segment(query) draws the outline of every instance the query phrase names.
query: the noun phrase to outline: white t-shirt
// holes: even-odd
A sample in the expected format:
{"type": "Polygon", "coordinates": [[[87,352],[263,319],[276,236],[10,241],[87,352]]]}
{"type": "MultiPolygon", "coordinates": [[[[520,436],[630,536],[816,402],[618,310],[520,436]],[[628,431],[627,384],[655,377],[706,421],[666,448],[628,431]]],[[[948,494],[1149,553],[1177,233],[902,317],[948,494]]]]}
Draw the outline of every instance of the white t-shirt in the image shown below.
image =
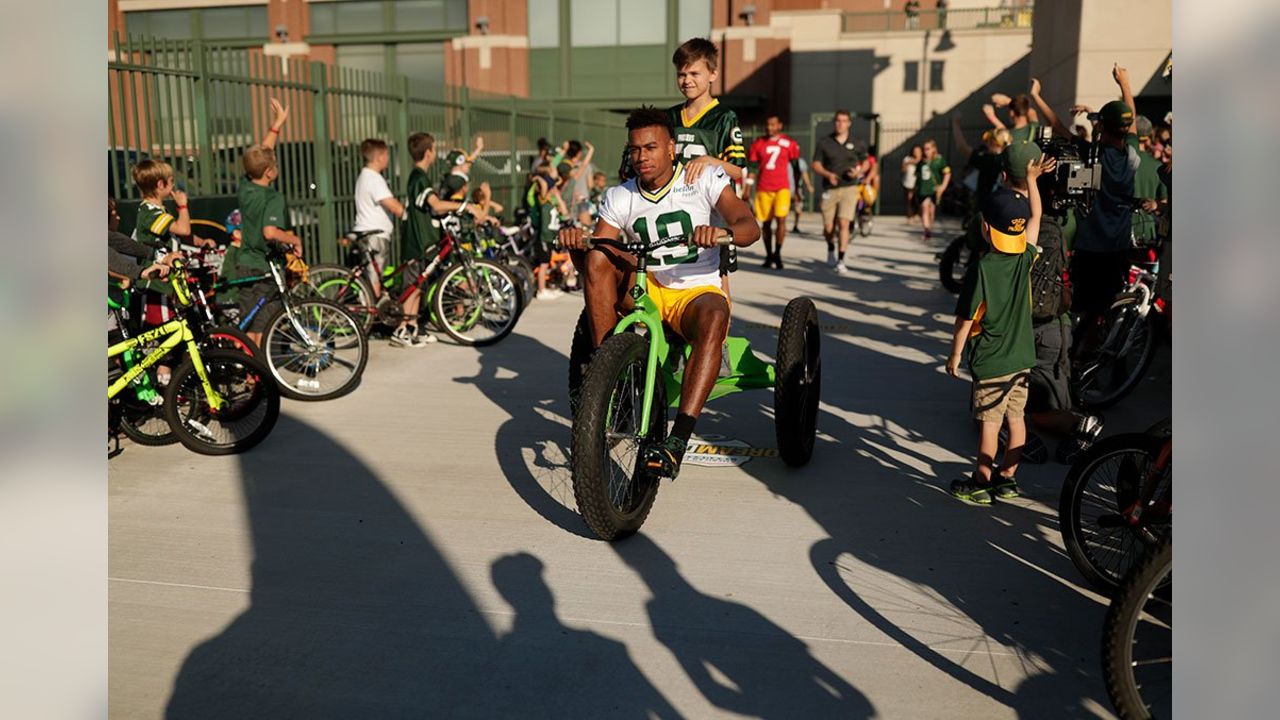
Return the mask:
{"type": "Polygon", "coordinates": [[[394,229],[394,217],[378,203],[383,200],[394,197],[383,175],[365,166],[361,171],[356,182],[354,196],[356,214],[353,230],[359,232],[378,231],[390,236],[394,229]]]}
{"type": "Polygon", "coordinates": [[[909,156],[903,160],[902,169],[902,184],[904,188],[910,189],[914,189],[917,183],[917,161],[909,156]]]}
{"type": "MultiPolygon", "coordinates": [[[[680,235],[692,235],[695,227],[712,224],[715,206],[724,188],[731,184],[723,169],[706,169],[693,185],[685,184],[682,164],[677,166],[670,183],[652,194],[638,186],[638,177],[608,189],[601,200],[599,219],[619,229],[632,241],[654,240],[680,235]]],[[[675,290],[708,285],[720,287],[720,248],[707,248],[677,246],[658,249],[650,255],[649,275],[661,285],[675,290]]]]}

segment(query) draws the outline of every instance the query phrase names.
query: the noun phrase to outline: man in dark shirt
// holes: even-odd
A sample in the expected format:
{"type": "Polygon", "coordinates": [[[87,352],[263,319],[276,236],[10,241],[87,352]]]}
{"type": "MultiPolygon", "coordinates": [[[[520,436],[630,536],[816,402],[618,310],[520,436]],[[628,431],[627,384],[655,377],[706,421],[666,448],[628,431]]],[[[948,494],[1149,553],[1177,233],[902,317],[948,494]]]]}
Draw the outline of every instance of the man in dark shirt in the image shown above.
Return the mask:
{"type": "Polygon", "coordinates": [[[867,151],[850,133],[852,117],[848,110],[837,110],[833,121],[836,131],[816,142],[812,165],[814,173],[824,181],[821,202],[825,238],[828,250],[827,263],[839,273],[847,272],[844,260],[850,236],[850,224],[855,216],[857,205],[857,187],[862,164],[867,158],[867,151]],[[839,248],[838,255],[834,242],[838,231],[839,248]]]}

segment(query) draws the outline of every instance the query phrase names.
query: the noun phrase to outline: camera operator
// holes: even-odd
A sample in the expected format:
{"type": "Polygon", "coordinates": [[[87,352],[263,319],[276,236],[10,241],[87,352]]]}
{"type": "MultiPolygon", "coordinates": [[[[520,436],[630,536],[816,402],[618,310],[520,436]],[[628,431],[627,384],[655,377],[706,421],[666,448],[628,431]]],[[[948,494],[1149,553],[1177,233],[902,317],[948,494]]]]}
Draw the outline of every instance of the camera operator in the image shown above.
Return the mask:
{"type": "MultiPolygon", "coordinates": [[[[1134,103],[1127,70],[1116,65],[1111,73],[1122,94],[1122,100],[1114,100],[1102,106],[1097,122],[1099,152],[1097,162],[1101,169],[1101,182],[1086,213],[1079,220],[1073,247],[1070,274],[1073,286],[1072,308],[1081,318],[1083,331],[1076,349],[1076,357],[1087,356],[1097,344],[1100,319],[1123,288],[1129,267],[1128,251],[1131,245],[1135,180],[1140,163],[1135,125],[1134,103]]],[[[1031,96],[1041,113],[1057,133],[1069,138],[1074,137],[1039,95],[1039,81],[1033,80],[1031,96]]]]}

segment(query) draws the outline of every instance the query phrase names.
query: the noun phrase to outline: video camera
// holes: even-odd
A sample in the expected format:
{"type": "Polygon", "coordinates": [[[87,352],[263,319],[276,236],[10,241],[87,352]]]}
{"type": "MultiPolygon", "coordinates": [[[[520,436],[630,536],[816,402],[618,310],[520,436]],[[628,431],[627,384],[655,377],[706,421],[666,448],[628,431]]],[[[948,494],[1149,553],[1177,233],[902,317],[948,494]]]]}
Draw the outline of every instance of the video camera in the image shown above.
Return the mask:
{"type": "MultiPolygon", "coordinates": [[[[1099,163],[1100,147],[1095,143],[1086,145],[1079,138],[1063,138],[1055,136],[1050,127],[1040,127],[1040,136],[1037,140],[1045,156],[1053,158],[1058,162],[1053,173],[1041,175],[1038,182],[1044,205],[1050,214],[1059,215],[1073,207],[1087,213],[1092,205],[1094,193],[1100,189],[1102,177],[1102,169],[1099,163]]],[[[1092,114],[1091,120],[1098,121],[1092,114]]]]}

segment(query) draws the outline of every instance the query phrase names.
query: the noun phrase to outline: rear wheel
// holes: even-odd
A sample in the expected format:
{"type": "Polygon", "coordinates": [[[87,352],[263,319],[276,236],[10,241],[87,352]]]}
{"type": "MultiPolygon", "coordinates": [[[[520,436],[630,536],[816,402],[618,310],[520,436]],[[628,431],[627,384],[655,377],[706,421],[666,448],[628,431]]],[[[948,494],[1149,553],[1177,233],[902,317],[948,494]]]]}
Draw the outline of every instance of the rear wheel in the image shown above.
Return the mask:
{"type": "Polygon", "coordinates": [[[1115,596],[1104,621],[1102,654],[1104,678],[1109,696],[1121,720],[1169,717],[1172,713],[1172,544],[1170,536],[1137,564],[1127,576],[1115,596]]]}
{"type": "Polygon", "coordinates": [[[645,386],[645,367],[649,346],[646,339],[634,333],[623,333],[609,338],[596,352],[584,379],[578,411],[573,423],[572,446],[572,480],[575,498],[580,514],[595,534],[606,541],[613,541],[635,533],[650,513],[660,481],[643,469],[642,444],[662,442],[666,435],[666,406],[663,382],[656,382],[651,407],[651,427],[646,431],[640,427],[645,386]]]}
{"type": "Polygon", "coordinates": [[[488,260],[475,260],[454,266],[445,271],[436,285],[432,299],[432,310],[440,328],[455,341],[465,345],[484,346],[499,342],[512,332],[519,318],[522,304],[516,282],[511,273],[499,264],[488,260]]]}
{"type": "MultiPolygon", "coordinates": [[[[121,433],[137,444],[149,446],[162,446],[179,442],[167,420],[162,406],[154,406],[137,399],[121,397],[118,403],[118,415],[119,421],[117,426],[121,433]]],[[[126,389],[123,393],[131,393],[132,389],[126,389]]]]}
{"type": "Polygon", "coordinates": [[[1064,545],[1072,562],[1090,584],[1105,595],[1113,592],[1130,569],[1169,529],[1172,517],[1163,515],[1166,500],[1171,504],[1170,477],[1166,469],[1157,493],[1159,507],[1147,511],[1143,525],[1137,527],[1117,521],[1119,515],[1138,499],[1142,481],[1159,452],[1165,439],[1142,433],[1126,433],[1101,440],[1080,455],[1072,466],[1064,482],[1059,505],[1059,519],[1064,545]]]}
{"type": "Polygon", "coordinates": [[[521,295],[522,309],[527,306],[534,298],[536,290],[536,284],[534,267],[530,261],[520,256],[512,254],[507,254],[498,259],[505,266],[515,280],[521,295]]]}
{"type": "Polygon", "coordinates": [[[191,358],[187,358],[173,374],[164,400],[164,413],[178,440],[191,451],[207,455],[223,455],[246,451],[259,443],[271,432],[279,416],[280,393],[267,367],[261,362],[238,351],[211,349],[201,353],[201,360],[211,388],[224,402],[217,410],[212,407],[207,393],[191,358]]]}
{"type": "Polygon", "coordinates": [[[576,325],[570,348],[568,378],[568,390],[570,403],[571,415],[576,414],[577,408],[580,398],[582,384],[592,353],[592,341],[587,311],[585,307],[580,314],[576,325]]]}
{"type": "Polygon", "coordinates": [[[285,396],[292,399],[316,401],[332,399],[346,394],[357,388],[368,359],[368,341],[357,322],[344,308],[327,300],[314,299],[291,302],[293,320],[287,308],[282,306],[268,319],[264,337],[263,357],[285,396]]]}
{"type": "Polygon", "coordinates": [[[795,298],[786,305],[779,333],[775,385],[775,427],[780,457],[789,465],[795,467],[805,465],[810,460],[815,442],[817,413],[820,400],[821,378],[820,333],[816,308],[810,298],[795,298]]]}

